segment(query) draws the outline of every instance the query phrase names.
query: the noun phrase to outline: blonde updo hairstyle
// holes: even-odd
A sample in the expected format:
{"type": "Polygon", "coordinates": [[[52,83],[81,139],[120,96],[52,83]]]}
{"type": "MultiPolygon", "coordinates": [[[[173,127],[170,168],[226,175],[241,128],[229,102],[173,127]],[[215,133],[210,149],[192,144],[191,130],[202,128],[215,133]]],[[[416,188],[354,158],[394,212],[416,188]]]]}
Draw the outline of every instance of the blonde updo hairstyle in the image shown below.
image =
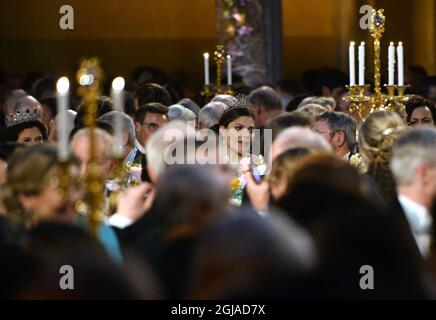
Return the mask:
{"type": "Polygon", "coordinates": [[[400,116],[395,112],[380,110],[370,114],[361,125],[359,129],[358,136],[359,151],[365,161],[368,168],[368,172],[373,178],[380,191],[382,196],[386,201],[390,201],[395,194],[395,186],[392,174],[389,168],[389,164],[392,154],[393,146],[399,135],[408,128],[400,116]]]}

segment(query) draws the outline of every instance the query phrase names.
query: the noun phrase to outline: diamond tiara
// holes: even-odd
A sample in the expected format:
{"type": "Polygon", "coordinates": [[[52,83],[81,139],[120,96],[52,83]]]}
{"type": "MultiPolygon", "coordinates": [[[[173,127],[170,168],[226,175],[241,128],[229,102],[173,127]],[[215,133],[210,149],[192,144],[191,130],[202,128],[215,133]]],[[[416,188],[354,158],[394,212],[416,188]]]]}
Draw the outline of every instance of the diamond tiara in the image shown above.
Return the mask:
{"type": "Polygon", "coordinates": [[[10,127],[26,122],[36,121],[40,121],[39,117],[38,116],[37,111],[35,108],[31,109],[29,108],[25,108],[25,109],[21,111],[19,110],[14,113],[16,114],[12,114],[8,116],[6,116],[5,121],[5,123],[6,127],[10,127]]]}

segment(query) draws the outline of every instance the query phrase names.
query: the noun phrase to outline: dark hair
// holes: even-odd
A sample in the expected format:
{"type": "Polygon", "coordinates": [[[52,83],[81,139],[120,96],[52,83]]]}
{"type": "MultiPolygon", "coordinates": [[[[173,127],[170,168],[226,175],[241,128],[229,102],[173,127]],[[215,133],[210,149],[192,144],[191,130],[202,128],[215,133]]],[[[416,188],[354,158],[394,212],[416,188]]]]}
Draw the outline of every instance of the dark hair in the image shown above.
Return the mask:
{"type": "Polygon", "coordinates": [[[326,121],[333,132],[342,131],[345,136],[345,141],[350,150],[354,149],[357,143],[356,137],[357,129],[357,124],[354,118],[353,118],[347,114],[341,112],[333,111],[327,111],[322,113],[316,117],[315,121],[326,121]]]}
{"type": "Polygon", "coordinates": [[[23,147],[22,145],[15,142],[7,142],[0,144],[0,159],[7,162],[9,159],[9,158],[18,148],[23,147]]]}
{"type": "Polygon", "coordinates": [[[169,166],[157,184],[155,206],[157,216],[162,225],[164,231],[167,232],[174,228],[182,226],[189,226],[193,232],[197,231],[201,229],[226,210],[227,206],[226,198],[228,197],[226,184],[216,181],[218,174],[212,167],[203,165],[176,165],[174,166],[169,166]],[[197,188],[197,192],[191,192],[192,188],[197,188]]]}
{"type": "Polygon", "coordinates": [[[295,81],[287,79],[282,79],[278,81],[277,80],[276,86],[282,90],[283,91],[291,95],[294,95],[301,92],[300,85],[295,81]]]}
{"type": "Polygon", "coordinates": [[[161,84],[165,82],[165,75],[163,71],[152,67],[146,66],[140,66],[136,68],[135,68],[132,74],[132,80],[138,85],[139,85],[145,82],[140,82],[142,76],[147,73],[151,75],[151,79],[147,82],[152,82],[161,84]]]}
{"type": "Polygon", "coordinates": [[[280,132],[281,132],[285,129],[293,126],[297,126],[310,127],[313,125],[313,119],[308,113],[299,111],[295,111],[291,112],[288,112],[277,115],[271,118],[267,121],[265,125],[265,129],[272,129],[272,139],[274,140],[280,132]]]}
{"type": "Polygon", "coordinates": [[[44,109],[48,110],[52,118],[53,118],[56,116],[57,112],[57,99],[54,97],[49,97],[41,100],[41,105],[47,107],[44,109]]]}
{"type": "Polygon", "coordinates": [[[180,100],[183,95],[183,88],[177,83],[172,82],[170,83],[166,83],[163,87],[167,90],[171,97],[172,101],[173,104],[180,100]]]}
{"type": "Polygon", "coordinates": [[[318,76],[316,80],[316,85],[314,94],[317,96],[322,96],[322,88],[325,86],[331,91],[339,87],[344,87],[347,83],[347,78],[345,74],[341,70],[334,68],[322,68],[319,72],[318,76]]]}
{"type": "Polygon", "coordinates": [[[297,110],[298,107],[303,100],[310,96],[306,93],[301,94],[297,95],[288,103],[288,104],[285,109],[287,110],[285,111],[291,112],[297,110]]]}
{"type": "Polygon", "coordinates": [[[35,120],[31,121],[20,123],[11,127],[5,128],[3,137],[1,138],[3,142],[17,142],[19,135],[23,130],[31,128],[36,127],[38,128],[43,138],[44,143],[48,140],[48,135],[47,130],[45,126],[41,121],[35,120]]]}
{"type": "Polygon", "coordinates": [[[133,118],[136,112],[136,106],[135,106],[133,93],[129,92],[127,92],[125,93],[124,104],[125,102],[124,108],[124,112],[133,118]]]}
{"type": "Polygon", "coordinates": [[[171,96],[167,90],[159,84],[153,83],[143,83],[136,89],[135,94],[135,98],[137,101],[137,105],[140,106],[152,102],[158,102],[166,106],[168,106],[172,104],[171,96]]]}
{"type": "Polygon", "coordinates": [[[245,107],[241,107],[237,106],[239,107],[233,107],[225,110],[221,116],[219,121],[219,125],[227,128],[227,127],[231,122],[240,117],[245,116],[252,118],[254,121],[255,117],[253,113],[249,108],[245,107]]]}
{"type": "Polygon", "coordinates": [[[411,117],[414,110],[420,107],[428,107],[431,113],[434,122],[436,123],[436,108],[432,102],[432,101],[423,97],[417,95],[413,95],[405,104],[408,121],[409,121],[411,117]]]}
{"type": "MultiPolygon", "coordinates": [[[[108,121],[97,119],[95,122],[95,127],[103,130],[112,136],[114,135],[114,128],[111,123],[108,122],[108,121]]],[[[70,134],[69,139],[69,141],[71,141],[75,134],[80,130],[84,128],[86,128],[86,126],[82,124],[82,125],[74,127],[70,134]]]]}
{"type": "Polygon", "coordinates": [[[137,122],[143,122],[145,118],[147,113],[155,113],[165,115],[167,115],[168,111],[168,107],[162,104],[162,103],[155,102],[151,102],[144,105],[143,105],[136,111],[134,119],[137,122]]]}
{"type": "Polygon", "coordinates": [[[254,106],[259,106],[264,108],[268,110],[281,110],[282,108],[279,94],[273,89],[266,86],[264,86],[259,88],[252,91],[248,97],[250,104],[254,106]]]}
{"type": "Polygon", "coordinates": [[[34,82],[32,88],[32,93],[37,100],[40,101],[47,98],[55,98],[56,92],[56,79],[52,77],[42,77],[34,82]]]}
{"type": "MultiPolygon", "coordinates": [[[[114,111],[114,104],[112,100],[107,96],[100,96],[97,100],[97,105],[96,118],[98,118],[104,114],[105,114],[109,112],[114,111]]],[[[76,116],[74,120],[74,124],[76,127],[80,127],[84,126],[84,122],[83,122],[86,112],[85,108],[83,104],[81,104],[78,108],[76,116]]]]}

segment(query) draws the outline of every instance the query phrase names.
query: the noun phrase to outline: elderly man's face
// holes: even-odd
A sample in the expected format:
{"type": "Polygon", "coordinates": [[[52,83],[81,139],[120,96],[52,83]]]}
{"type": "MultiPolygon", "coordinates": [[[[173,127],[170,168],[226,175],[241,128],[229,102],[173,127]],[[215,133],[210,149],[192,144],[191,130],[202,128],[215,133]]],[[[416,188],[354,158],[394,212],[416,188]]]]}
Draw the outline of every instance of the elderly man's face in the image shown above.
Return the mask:
{"type": "MultiPolygon", "coordinates": [[[[85,178],[91,158],[90,151],[90,142],[88,136],[83,135],[74,139],[71,145],[71,149],[74,155],[79,159],[81,163],[80,168],[80,178],[85,178]]],[[[104,142],[97,138],[96,145],[96,151],[97,161],[101,174],[106,175],[111,171],[112,165],[112,160],[108,157],[108,153],[106,149],[105,151],[106,145],[104,142]]]]}

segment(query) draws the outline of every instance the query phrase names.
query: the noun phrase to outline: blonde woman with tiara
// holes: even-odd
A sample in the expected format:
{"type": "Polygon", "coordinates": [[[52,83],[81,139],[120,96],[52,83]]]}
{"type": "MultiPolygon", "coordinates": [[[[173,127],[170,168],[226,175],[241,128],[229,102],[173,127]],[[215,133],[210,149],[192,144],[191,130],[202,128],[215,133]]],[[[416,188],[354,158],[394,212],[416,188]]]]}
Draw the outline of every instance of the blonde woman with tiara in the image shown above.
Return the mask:
{"type": "Polygon", "coordinates": [[[370,114],[360,126],[358,134],[358,141],[360,153],[364,161],[367,168],[366,175],[372,179],[386,206],[393,201],[396,193],[395,183],[389,165],[392,153],[393,146],[395,141],[400,134],[408,128],[402,119],[398,114],[393,112],[380,110],[370,114]]]}

